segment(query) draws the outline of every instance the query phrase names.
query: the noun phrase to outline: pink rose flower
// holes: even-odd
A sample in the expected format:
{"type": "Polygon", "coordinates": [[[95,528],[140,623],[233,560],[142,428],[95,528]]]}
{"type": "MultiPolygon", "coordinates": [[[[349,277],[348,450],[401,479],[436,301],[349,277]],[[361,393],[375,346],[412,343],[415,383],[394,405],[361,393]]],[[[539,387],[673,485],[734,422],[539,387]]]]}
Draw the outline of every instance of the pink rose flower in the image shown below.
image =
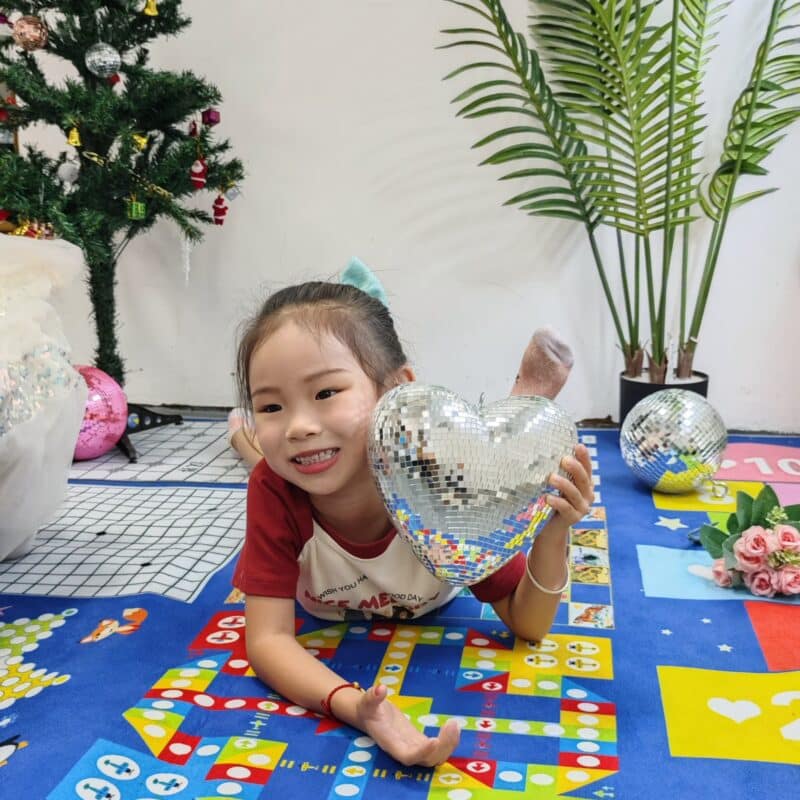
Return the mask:
{"type": "Polygon", "coordinates": [[[743,532],[740,538],[735,542],[733,549],[742,572],[754,572],[767,568],[766,560],[769,554],[779,549],[777,538],[773,531],[765,529],[759,526],[752,526],[743,532]]]}
{"type": "Polygon", "coordinates": [[[725,567],[723,557],[715,560],[712,566],[712,573],[715,583],[721,587],[726,588],[732,586],[732,579],[730,573],[725,567]]]}
{"type": "Polygon", "coordinates": [[[776,590],[787,595],[800,594],[800,567],[789,566],[785,566],[776,573],[776,590]]]}
{"type": "Polygon", "coordinates": [[[790,552],[800,553],[800,533],[795,527],[785,524],[779,524],[774,528],[775,537],[777,541],[779,549],[790,552]]]}
{"type": "Polygon", "coordinates": [[[769,597],[773,597],[776,591],[777,573],[768,569],[749,572],[745,572],[743,576],[744,582],[748,589],[755,595],[769,597]]]}

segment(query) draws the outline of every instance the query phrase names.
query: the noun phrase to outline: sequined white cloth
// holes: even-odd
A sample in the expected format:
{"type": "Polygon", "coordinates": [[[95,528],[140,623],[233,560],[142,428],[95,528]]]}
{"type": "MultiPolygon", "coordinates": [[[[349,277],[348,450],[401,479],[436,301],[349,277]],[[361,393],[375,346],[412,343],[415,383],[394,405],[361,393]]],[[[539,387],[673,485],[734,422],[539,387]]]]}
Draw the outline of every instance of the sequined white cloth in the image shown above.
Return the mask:
{"type": "Polygon", "coordinates": [[[19,557],[33,547],[37,530],[51,519],[62,502],[66,488],[68,471],[84,412],[87,392],[85,382],[70,364],[70,351],[57,314],[49,302],[51,290],[73,281],[81,272],[83,261],[79,248],[60,241],[44,241],[0,235],[0,560],[19,557]]]}

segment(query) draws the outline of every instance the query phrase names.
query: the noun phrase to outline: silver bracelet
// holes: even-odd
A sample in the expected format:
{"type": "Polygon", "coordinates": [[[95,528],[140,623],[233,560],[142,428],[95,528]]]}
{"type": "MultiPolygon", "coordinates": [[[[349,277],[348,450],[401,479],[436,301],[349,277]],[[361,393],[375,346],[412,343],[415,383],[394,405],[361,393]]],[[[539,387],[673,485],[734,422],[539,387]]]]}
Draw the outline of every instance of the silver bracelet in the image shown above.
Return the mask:
{"type": "Polygon", "coordinates": [[[531,571],[529,560],[529,556],[526,556],[526,573],[528,578],[534,587],[545,594],[554,595],[560,595],[569,588],[570,580],[570,572],[568,564],[565,561],[566,573],[566,578],[564,584],[560,587],[556,589],[549,589],[541,585],[534,577],[531,571]]]}

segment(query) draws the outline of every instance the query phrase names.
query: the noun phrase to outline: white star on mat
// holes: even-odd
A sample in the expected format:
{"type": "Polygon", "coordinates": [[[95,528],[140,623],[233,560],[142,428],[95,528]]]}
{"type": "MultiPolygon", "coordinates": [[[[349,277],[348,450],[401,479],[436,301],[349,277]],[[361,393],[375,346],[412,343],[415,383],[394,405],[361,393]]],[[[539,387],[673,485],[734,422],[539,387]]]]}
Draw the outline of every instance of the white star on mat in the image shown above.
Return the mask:
{"type": "Polygon", "coordinates": [[[664,628],[660,631],[662,635],[668,636],[672,635],[673,632],[669,629],[664,628]]]}
{"type": "Polygon", "coordinates": [[[674,531],[680,528],[687,528],[688,526],[682,523],[679,518],[671,518],[659,516],[659,521],[655,523],[655,525],[667,528],[674,531]]]}
{"type": "Polygon", "coordinates": [[[727,644],[720,644],[722,645],[718,645],[718,649],[723,652],[731,652],[733,649],[733,647],[727,644]]]}
{"type": "Polygon", "coordinates": [[[701,621],[704,624],[709,624],[713,621],[709,618],[702,618],[701,621]]]}

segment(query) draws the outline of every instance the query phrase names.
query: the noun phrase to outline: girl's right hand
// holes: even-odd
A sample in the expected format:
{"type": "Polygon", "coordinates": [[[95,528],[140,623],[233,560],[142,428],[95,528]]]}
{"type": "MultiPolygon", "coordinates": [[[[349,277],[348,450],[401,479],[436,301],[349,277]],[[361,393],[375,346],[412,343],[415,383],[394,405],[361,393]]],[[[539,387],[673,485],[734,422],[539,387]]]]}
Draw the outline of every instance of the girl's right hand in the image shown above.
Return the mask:
{"type": "Polygon", "coordinates": [[[393,704],[386,700],[387,692],[385,685],[377,685],[370,688],[359,697],[357,709],[360,726],[376,743],[379,747],[402,764],[407,766],[418,765],[428,767],[439,765],[446,761],[459,743],[460,730],[455,720],[450,720],[441,728],[438,737],[428,737],[414,727],[408,718],[393,704]]]}

